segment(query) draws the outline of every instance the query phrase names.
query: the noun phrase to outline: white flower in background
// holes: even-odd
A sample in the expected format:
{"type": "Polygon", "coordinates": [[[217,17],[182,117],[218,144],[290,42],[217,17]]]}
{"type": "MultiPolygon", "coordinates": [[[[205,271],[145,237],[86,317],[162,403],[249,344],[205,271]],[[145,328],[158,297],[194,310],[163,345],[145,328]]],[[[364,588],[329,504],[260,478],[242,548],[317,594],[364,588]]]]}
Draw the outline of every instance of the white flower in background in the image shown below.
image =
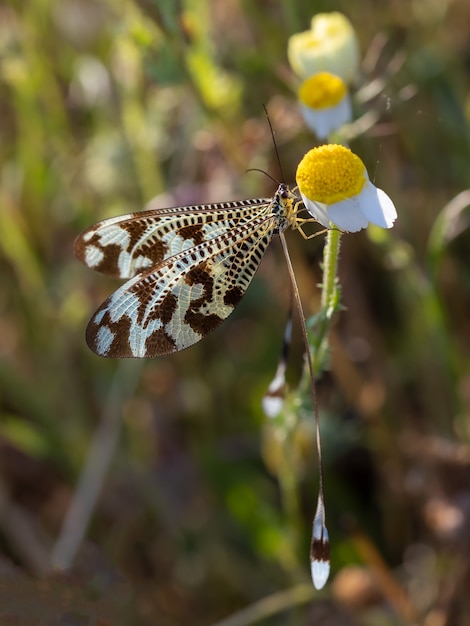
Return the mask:
{"type": "Polygon", "coordinates": [[[319,72],[326,71],[341,77],[348,84],[354,80],[358,72],[359,67],[360,55],[358,39],[350,21],[342,14],[338,12],[316,14],[312,19],[310,30],[295,34],[289,38],[287,54],[292,69],[299,78],[304,79],[319,72]]]}
{"type": "Polygon", "coordinates": [[[306,79],[302,84],[298,92],[301,111],[307,125],[316,135],[320,139],[326,139],[331,133],[345,124],[350,122],[352,118],[352,111],[351,102],[345,82],[339,77],[328,72],[320,72],[306,79]]]}
{"type": "Polygon", "coordinates": [[[314,148],[305,155],[298,166],[296,176],[297,184],[306,209],[317,221],[327,228],[337,228],[343,231],[356,232],[366,227],[371,223],[383,228],[391,228],[397,216],[395,206],[387,194],[372,184],[362,160],[350,150],[342,145],[329,144],[314,148]]]}

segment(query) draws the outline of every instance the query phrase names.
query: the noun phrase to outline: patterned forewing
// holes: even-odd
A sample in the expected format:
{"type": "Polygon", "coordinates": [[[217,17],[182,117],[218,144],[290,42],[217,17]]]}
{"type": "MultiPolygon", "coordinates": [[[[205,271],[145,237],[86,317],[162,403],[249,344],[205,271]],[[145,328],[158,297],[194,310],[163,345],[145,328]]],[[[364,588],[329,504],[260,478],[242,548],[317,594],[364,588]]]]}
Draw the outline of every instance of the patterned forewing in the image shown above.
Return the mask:
{"type": "Polygon", "coordinates": [[[89,267],[105,274],[122,278],[130,278],[159,264],[166,259],[216,237],[253,219],[271,201],[263,198],[211,204],[150,210],[104,220],[85,230],[75,241],[75,255],[89,267]]]}
{"type": "Polygon", "coordinates": [[[192,345],[204,337],[228,317],[242,298],[256,271],[267,247],[278,227],[278,222],[268,209],[262,214],[227,231],[212,237],[159,263],[156,267],[131,279],[106,300],[89,323],[87,330],[87,342],[91,349],[101,356],[112,357],[153,357],[179,351],[192,345]]]}

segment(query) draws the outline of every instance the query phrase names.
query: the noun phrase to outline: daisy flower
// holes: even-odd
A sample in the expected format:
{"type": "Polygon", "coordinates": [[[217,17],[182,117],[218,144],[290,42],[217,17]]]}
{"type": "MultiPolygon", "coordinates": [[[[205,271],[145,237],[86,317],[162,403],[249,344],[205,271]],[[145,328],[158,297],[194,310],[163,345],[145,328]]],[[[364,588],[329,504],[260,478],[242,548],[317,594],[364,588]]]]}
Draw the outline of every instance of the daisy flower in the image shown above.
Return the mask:
{"type": "Polygon", "coordinates": [[[351,102],[345,82],[339,77],[328,72],[320,72],[304,80],[298,92],[301,111],[307,125],[316,135],[320,139],[326,139],[330,133],[338,129],[345,124],[350,122],[352,118],[352,111],[351,102]]]}
{"type": "Polygon", "coordinates": [[[397,216],[395,206],[386,193],[372,184],[362,160],[350,150],[342,145],[329,144],[314,148],[305,155],[298,166],[296,176],[297,184],[306,209],[317,221],[327,228],[337,228],[342,231],[356,232],[368,226],[369,222],[383,228],[391,228],[397,216]]]}
{"type": "Polygon", "coordinates": [[[340,77],[348,84],[354,80],[358,72],[360,56],[358,39],[350,21],[342,14],[338,12],[320,13],[312,18],[310,30],[292,35],[289,39],[287,53],[290,65],[297,76],[303,79],[322,71],[327,71],[340,77]]]}

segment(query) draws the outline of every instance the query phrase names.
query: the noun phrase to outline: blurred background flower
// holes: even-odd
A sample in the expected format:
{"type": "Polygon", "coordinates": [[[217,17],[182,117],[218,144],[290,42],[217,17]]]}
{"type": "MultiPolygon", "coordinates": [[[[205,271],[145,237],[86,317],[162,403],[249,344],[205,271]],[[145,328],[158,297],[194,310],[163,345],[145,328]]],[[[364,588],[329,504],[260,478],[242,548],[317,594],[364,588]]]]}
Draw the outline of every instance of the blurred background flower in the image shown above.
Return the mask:
{"type": "Polygon", "coordinates": [[[359,71],[360,55],[359,42],[353,26],[346,16],[336,11],[329,13],[318,13],[312,17],[310,30],[294,34],[289,39],[287,52],[290,65],[297,76],[302,79],[324,71],[338,76],[349,84],[356,80],[359,71]]]}
{"type": "Polygon", "coordinates": [[[334,132],[352,120],[352,113],[351,102],[346,85],[342,79],[328,72],[319,72],[304,80],[299,89],[298,94],[301,110],[307,126],[315,133],[318,139],[325,139],[334,132]]]}

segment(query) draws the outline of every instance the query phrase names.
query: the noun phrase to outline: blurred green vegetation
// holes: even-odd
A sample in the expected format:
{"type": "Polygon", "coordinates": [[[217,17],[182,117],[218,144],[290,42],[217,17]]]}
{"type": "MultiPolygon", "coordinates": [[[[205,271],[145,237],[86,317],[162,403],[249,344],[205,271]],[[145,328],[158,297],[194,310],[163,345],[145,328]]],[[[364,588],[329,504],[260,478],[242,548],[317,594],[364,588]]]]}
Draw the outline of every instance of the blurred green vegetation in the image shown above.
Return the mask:
{"type": "MultiPolygon", "coordinates": [[[[282,611],[264,619],[264,624],[429,624],[469,625],[470,474],[469,421],[470,274],[467,206],[470,181],[469,115],[470,6],[466,0],[365,1],[360,3],[271,0],[34,0],[24,3],[8,1],[0,6],[0,469],[0,566],[18,595],[0,585],[0,614],[18,616],[50,614],[59,601],[74,615],[101,615],[101,623],[142,625],[211,624],[278,591],[293,589],[282,611]],[[273,195],[272,181],[246,169],[256,167],[280,177],[262,104],[269,110],[286,178],[291,182],[299,159],[316,141],[304,128],[296,107],[295,82],[285,59],[288,36],[308,27],[313,12],[343,10],[356,27],[364,54],[378,33],[386,37],[383,53],[363,82],[382,76],[393,53],[403,51],[405,62],[372,104],[383,112],[377,124],[351,146],[365,161],[372,179],[393,198],[400,216],[393,231],[371,231],[343,237],[340,271],[344,309],[333,328],[331,370],[319,383],[328,529],[332,542],[332,583],[322,594],[303,590],[309,582],[308,547],[316,490],[316,464],[310,415],[302,413],[291,447],[297,458],[291,474],[302,495],[298,519],[291,518],[271,469],[278,470],[284,448],[264,422],[260,401],[275,370],[290,292],[279,246],[271,247],[248,293],[230,320],[203,342],[182,353],[157,360],[121,364],[94,356],[83,341],[87,319],[117,284],[82,267],[73,257],[73,240],[82,229],[105,217],[138,210],[155,197],[160,206],[273,195]],[[123,425],[111,465],[84,540],[67,575],[51,574],[51,557],[90,448],[108,405],[123,425]]],[[[322,238],[306,242],[291,232],[288,237],[303,299],[311,313],[317,308],[322,238]]],[[[289,375],[292,386],[299,380],[302,350],[297,327],[289,375]]]]}

